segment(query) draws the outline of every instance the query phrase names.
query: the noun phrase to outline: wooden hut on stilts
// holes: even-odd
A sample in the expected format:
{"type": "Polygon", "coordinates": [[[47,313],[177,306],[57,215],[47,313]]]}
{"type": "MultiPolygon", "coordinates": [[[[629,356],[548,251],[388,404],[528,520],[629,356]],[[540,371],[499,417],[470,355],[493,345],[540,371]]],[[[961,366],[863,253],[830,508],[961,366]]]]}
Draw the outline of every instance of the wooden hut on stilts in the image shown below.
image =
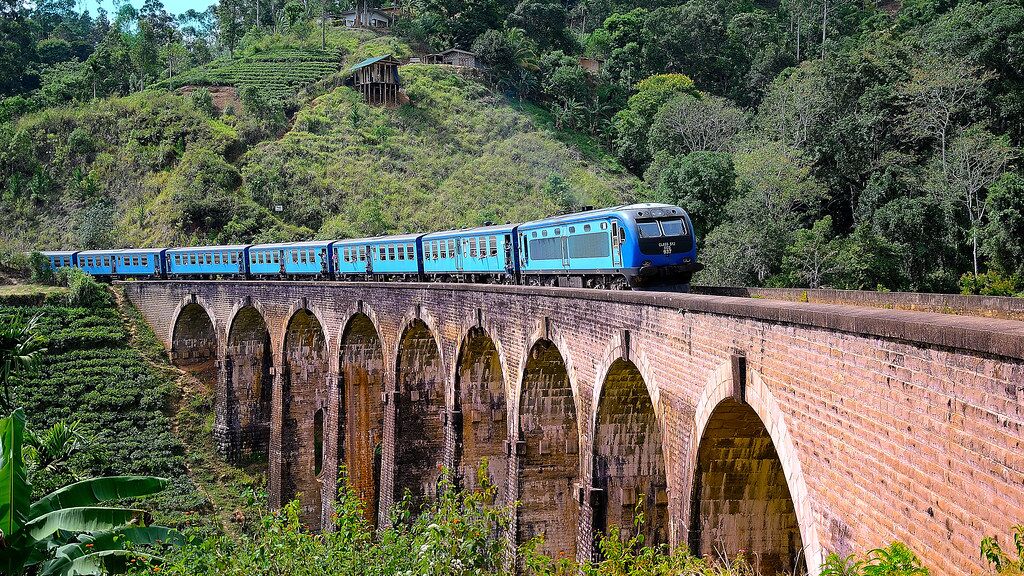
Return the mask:
{"type": "Polygon", "coordinates": [[[399,61],[390,55],[385,55],[366,59],[349,69],[346,84],[352,87],[361,94],[370,105],[397,105],[399,101],[400,82],[398,73],[399,61]]]}

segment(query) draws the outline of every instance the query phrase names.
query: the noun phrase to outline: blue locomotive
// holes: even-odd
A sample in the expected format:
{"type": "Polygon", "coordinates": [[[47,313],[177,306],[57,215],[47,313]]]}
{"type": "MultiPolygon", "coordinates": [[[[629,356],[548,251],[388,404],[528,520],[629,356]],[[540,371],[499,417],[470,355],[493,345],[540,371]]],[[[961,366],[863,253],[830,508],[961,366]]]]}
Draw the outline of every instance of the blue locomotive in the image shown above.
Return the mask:
{"type": "Polygon", "coordinates": [[[140,278],[216,278],[463,282],[563,286],[618,289],[665,285],[686,286],[702,265],[697,262],[693,226],[687,213],[680,207],[662,204],[636,204],[559,216],[516,225],[510,224],[424,234],[411,234],[347,240],[174,248],[44,252],[54,269],[74,265],[97,277],[140,278]]]}

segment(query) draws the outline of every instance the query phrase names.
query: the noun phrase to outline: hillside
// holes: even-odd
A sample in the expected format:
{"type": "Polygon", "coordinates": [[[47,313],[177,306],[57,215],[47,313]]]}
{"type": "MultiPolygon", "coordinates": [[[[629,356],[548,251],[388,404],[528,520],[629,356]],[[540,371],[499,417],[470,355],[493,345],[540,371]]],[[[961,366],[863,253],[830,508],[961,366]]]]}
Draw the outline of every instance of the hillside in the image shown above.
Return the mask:
{"type": "MultiPolygon", "coordinates": [[[[585,204],[606,205],[635,196],[639,182],[609,157],[562,143],[570,140],[476,80],[464,78],[450,69],[424,65],[402,67],[401,75],[411,103],[395,109],[374,108],[361,103],[353,91],[344,87],[324,53],[299,44],[288,50],[267,40],[265,45],[228,63],[216,62],[164,83],[169,86],[258,83],[266,110],[258,113],[220,113],[195,93],[185,96],[159,86],[138,94],[28,114],[0,128],[0,169],[11,174],[0,208],[14,216],[3,240],[20,248],[80,248],[288,240],[426,230],[537,217],[585,204]],[[297,112],[288,119],[274,99],[287,97],[304,85],[297,112]],[[283,74],[291,58],[302,60],[303,71],[283,74]]],[[[330,48],[347,62],[386,49],[401,53],[409,50],[393,38],[333,29],[330,48]]]]}

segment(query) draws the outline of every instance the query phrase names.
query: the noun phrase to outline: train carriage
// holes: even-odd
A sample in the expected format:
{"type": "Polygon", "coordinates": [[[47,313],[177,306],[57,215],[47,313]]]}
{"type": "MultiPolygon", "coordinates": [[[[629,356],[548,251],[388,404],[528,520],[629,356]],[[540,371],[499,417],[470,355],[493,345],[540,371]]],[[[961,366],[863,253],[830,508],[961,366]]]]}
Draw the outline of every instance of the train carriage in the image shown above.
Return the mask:
{"type": "Polygon", "coordinates": [[[115,258],[120,251],[118,250],[93,250],[79,252],[76,258],[77,266],[89,274],[95,276],[112,276],[115,272],[115,258]]]}
{"type": "Polygon", "coordinates": [[[161,260],[164,250],[160,249],[127,249],[117,252],[113,257],[113,274],[119,276],[144,277],[158,277],[162,275],[164,268],[161,260]]]}
{"type": "Polygon", "coordinates": [[[366,279],[373,270],[369,260],[370,250],[366,240],[357,239],[332,242],[331,248],[333,267],[336,278],[340,280],[361,279],[366,279]]]}
{"type": "Polygon", "coordinates": [[[455,231],[441,232],[424,235],[421,239],[424,277],[428,280],[442,281],[455,280],[473,282],[516,283],[516,268],[515,264],[516,242],[515,227],[511,225],[499,225],[455,231]]]}
{"type": "Polygon", "coordinates": [[[169,249],[165,251],[165,265],[167,277],[181,277],[185,276],[198,277],[246,277],[245,261],[248,245],[226,245],[224,246],[207,246],[169,249]]]}
{"type": "Polygon", "coordinates": [[[325,278],[331,277],[333,273],[331,260],[328,256],[331,242],[326,241],[312,241],[288,243],[252,245],[249,249],[249,266],[250,274],[255,276],[272,275],[290,278],[308,277],[325,278]]]}
{"type": "Polygon", "coordinates": [[[409,281],[420,280],[422,273],[419,244],[420,235],[412,234],[378,237],[363,241],[367,249],[367,274],[371,279],[409,281]]]}

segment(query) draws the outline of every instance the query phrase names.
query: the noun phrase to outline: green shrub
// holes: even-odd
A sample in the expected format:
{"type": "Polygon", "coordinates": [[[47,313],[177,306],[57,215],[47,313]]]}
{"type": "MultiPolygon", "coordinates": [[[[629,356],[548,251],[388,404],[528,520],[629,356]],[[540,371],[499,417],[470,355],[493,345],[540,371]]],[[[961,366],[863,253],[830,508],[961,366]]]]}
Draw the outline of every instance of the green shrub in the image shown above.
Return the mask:
{"type": "Polygon", "coordinates": [[[961,293],[967,295],[1006,296],[1014,296],[1024,291],[1024,282],[1019,276],[1005,276],[991,270],[978,275],[967,273],[961,276],[960,281],[961,293]]]}
{"type": "Polygon", "coordinates": [[[35,283],[49,285],[55,284],[55,276],[48,258],[39,252],[32,252],[28,258],[28,267],[30,271],[31,280],[35,283]]]}
{"type": "Polygon", "coordinates": [[[0,249],[0,270],[3,274],[17,278],[27,278],[32,277],[34,272],[32,255],[27,255],[22,251],[5,247],[0,249]]]}
{"type": "Polygon", "coordinates": [[[68,305],[77,307],[100,308],[112,306],[113,300],[108,288],[98,282],[89,274],[78,268],[61,268],[56,275],[57,283],[69,288],[67,299],[68,305]]]}

